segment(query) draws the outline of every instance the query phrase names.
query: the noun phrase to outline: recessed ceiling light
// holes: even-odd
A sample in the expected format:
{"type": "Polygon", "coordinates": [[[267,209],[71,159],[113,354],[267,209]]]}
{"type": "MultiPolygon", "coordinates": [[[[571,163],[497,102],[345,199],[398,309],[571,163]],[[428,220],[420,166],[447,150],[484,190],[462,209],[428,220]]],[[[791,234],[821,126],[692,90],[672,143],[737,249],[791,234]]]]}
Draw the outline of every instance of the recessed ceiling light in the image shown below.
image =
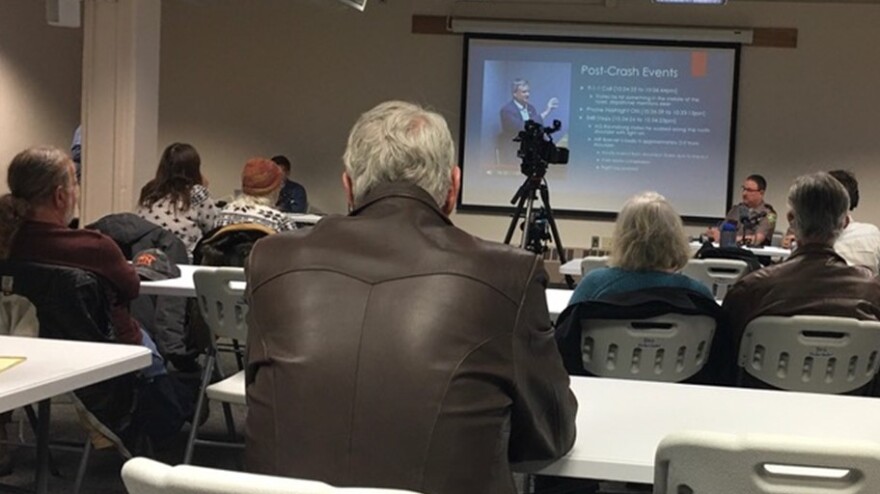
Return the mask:
{"type": "Polygon", "coordinates": [[[652,0],[653,3],[672,4],[694,4],[717,5],[721,5],[725,4],[727,0],[652,0]]]}
{"type": "Polygon", "coordinates": [[[367,1],[368,0],[339,0],[339,1],[356,9],[360,11],[364,11],[367,1]]]}

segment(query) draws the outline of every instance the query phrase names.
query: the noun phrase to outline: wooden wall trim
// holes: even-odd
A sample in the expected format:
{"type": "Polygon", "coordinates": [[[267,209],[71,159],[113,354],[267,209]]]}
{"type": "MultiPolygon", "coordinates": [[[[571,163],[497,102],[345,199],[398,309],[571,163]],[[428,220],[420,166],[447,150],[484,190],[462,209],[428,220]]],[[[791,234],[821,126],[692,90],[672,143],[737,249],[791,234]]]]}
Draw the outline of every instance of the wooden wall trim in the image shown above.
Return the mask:
{"type": "MultiPolygon", "coordinates": [[[[751,29],[753,33],[753,42],[746,46],[757,47],[790,48],[797,48],[798,30],[795,28],[754,27],[742,29],[751,29]]],[[[412,15],[412,34],[430,34],[457,35],[448,28],[451,18],[447,16],[421,15],[412,15]]],[[[529,22],[521,19],[482,18],[479,20],[494,21],[508,21],[529,22]]],[[[696,28],[698,26],[685,26],[653,25],[649,27],[679,28],[683,29],[696,28]]],[[[699,26],[699,28],[714,28],[717,26],[699,26]]],[[[551,23],[554,21],[540,21],[544,23],[551,23]]],[[[602,24],[610,27],[616,24],[602,24]]],[[[565,21],[566,24],[571,24],[571,21],[565,21]]]]}

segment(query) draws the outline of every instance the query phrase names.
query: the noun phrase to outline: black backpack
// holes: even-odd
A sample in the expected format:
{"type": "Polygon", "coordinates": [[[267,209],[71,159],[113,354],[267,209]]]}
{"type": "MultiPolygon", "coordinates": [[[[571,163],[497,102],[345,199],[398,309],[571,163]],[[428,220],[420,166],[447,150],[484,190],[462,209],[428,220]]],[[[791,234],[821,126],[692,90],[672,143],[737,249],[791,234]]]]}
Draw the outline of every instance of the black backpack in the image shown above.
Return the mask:
{"type": "Polygon", "coordinates": [[[716,247],[710,242],[705,242],[697,252],[694,257],[697,259],[711,259],[709,258],[740,260],[746,262],[748,268],[748,272],[754,271],[763,267],[758,256],[749,250],[738,247],[716,247]]]}

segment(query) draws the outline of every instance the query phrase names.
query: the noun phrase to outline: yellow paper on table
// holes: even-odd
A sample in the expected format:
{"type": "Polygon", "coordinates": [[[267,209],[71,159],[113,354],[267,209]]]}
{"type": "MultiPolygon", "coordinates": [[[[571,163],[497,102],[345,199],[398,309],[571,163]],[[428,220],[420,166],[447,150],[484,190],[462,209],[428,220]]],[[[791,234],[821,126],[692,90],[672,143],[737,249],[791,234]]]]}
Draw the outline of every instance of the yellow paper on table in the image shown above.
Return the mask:
{"type": "Polygon", "coordinates": [[[10,356],[0,356],[0,373],[26,360],[26,357],[10,356]]]}

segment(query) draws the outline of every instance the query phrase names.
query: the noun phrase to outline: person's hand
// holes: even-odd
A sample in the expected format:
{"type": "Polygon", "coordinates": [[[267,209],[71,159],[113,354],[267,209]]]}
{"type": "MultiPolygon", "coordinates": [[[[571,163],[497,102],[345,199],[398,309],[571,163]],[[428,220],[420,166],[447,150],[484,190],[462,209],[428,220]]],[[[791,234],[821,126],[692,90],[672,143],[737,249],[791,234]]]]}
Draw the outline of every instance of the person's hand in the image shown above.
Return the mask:
{"type": "Polygon", "coordinates": [[[720,230],[716,227],[709,227],[706,231],[706,236],[707,236],[712,239],[713,242],[719,242],[720,240],[720,230]]]}
{"type": "Polygon", "coordinates": [[[557,108],[558,108],[559,104],[559,100],[557,97],[553,97],[548,100],[546,108],[546,113],[548,113],[557,108]]]}
{"type": "Polygon", "coordinates": [[[747,246],[752,246],[756,245],[756,241],[757,239],[755,235],[753,234],[747,234],[749,235],[744,235],[742,238],[742,245],[747,246]]]}
{"type": "Polygon", "coordinates": [[[781,242],[781,246],[786,249],[791,249],[792,245],[795,240],[795,236],[793,235],[794,234],[784,235],[781,242]]]}

